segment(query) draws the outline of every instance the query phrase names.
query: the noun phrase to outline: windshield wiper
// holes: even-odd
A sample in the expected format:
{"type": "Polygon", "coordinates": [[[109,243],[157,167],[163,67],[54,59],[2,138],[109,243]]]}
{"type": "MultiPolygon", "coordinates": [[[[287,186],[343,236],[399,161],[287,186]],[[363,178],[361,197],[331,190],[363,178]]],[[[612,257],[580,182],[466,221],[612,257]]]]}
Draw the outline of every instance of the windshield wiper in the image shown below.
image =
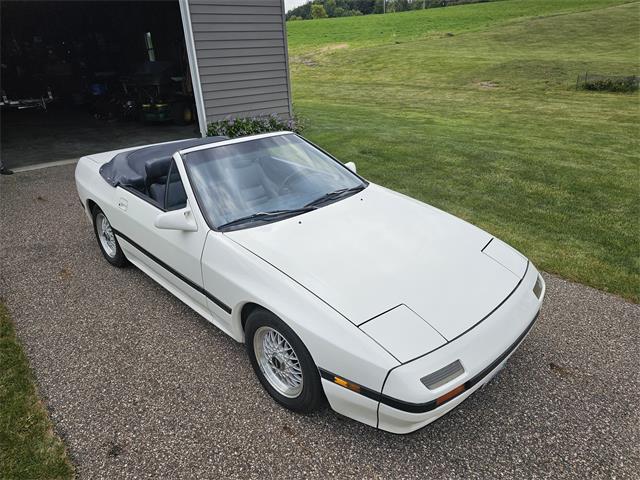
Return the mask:
{"type": "Polygon", "coordinates": [[[310,202],[305,205],[305,207],[317,206],[328,201],[333,200],[347,196],[351,194],[356,193],[362,191],[365,187],[365,185],[359,185],[354,187],[346,188],[339,189],[325,194],[310,202]]]}
{"type": "Polygon", "coordinates": [[[276,210],[263,212],[257,212],[231,221],[219,226],[219,229],[238,225],[255,221],[269,220],[274,219],[279,219],[283,217],[288,217],[297,215],[317,209],[315,206],[305,206],[301,208],[276,210]]]}

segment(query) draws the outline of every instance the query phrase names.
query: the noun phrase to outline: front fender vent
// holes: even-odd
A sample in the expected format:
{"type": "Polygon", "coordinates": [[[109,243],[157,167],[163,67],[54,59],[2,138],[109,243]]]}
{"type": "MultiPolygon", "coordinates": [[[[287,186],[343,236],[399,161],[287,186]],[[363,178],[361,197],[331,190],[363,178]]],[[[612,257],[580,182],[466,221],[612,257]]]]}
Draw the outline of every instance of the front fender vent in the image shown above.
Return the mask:
{"type": "Polygon", "coordinates": [[[456,359],[456,361],[426,376],[421,378],[421,381],[428,389],[433,390],[450,382],[464,373],[464,369],[460,361],[456,359]]]}

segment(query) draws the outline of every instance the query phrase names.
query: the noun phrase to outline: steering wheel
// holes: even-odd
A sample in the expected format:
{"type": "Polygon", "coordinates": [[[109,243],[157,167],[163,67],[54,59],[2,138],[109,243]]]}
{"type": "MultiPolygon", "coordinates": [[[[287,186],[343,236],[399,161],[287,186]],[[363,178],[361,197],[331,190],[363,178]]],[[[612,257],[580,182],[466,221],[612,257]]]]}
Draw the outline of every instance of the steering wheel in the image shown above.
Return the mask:
{"type": "Polygon", "coordinates": [[[289,188],[289,184],[293,183],[293,179],[303,178],[307,178],[313,175],[326,175],[322,172],[302,170],[296,170],[285,178],[278,189],[278,194],[282,194],[285,190],[289,188]]]}

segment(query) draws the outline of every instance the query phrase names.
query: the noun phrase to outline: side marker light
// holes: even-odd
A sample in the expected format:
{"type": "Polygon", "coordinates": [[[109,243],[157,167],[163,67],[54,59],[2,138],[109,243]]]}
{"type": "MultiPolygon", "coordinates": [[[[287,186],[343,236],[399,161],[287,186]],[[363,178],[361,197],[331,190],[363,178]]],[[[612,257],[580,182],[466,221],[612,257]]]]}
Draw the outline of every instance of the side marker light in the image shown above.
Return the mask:
{"type": "Polygon", "coordinates": [[[335,383],[343,387],[353,391],[356,392],[360,392],[360,386],[356,384],[349,382],[348,381],[336,376],[334,376],[334,383],[335,383]]]}

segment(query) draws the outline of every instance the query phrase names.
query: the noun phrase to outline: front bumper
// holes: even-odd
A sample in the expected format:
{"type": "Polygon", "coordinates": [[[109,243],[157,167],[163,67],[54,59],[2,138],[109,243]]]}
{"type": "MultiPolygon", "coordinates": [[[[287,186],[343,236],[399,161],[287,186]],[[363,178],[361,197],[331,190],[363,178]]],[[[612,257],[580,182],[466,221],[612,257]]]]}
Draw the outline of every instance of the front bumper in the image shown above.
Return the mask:
{"type": "Polygon", "coordinates": [[[439,407],[424,413],[411,413],[393,408],[381,403],[378,410],[378,428],[392,433],[401,434],[407,434],[424,427],[430,423],[436,420],[455,408],[475,392],[491,381],[496,374],[500,371],[506,362],[505,360],[480,382],[471,388],[439,407]]]}
{"type": "Polygon", "coordinates": [[[544,282],[542,291],[538,299],[533,290],[540,273],[530,264],[520,284],[503,304],[481,323],[440,349],[414,361],[401,365],[390,372],[384,385],[378,412],[378,428],[396,433],[408,433],[427,425],[452,409],[485,384],[497,373],[522,342],[535,322],[544,296],[544,282]],[[427,389],[419,379],[449,364],[458,359],[464,367],[464,374],[433,390],[427,389]],[[434,405],[436,399],[461,386],[465,386],[464,391],[440,405],[434,405]],[[385,401],[385,397],[402,400],[401,404],[385,401]]]}
{"type": "Polygon", "coordinates": [[[363,389],[356,393],[330,383],[331,376],[322,371],[324,388],[332,407],[339,412],[368,424],[393,433],[404,434],[420,429],[450,411],[493,378],[519,346],[535,323],[545,292],[544,281],[539,297],[533,290],[540,273],[530,263],[520,283],[504,303],[480,323],[437,350],[392,369],[387,376],[381,392],[363,389]],[[464,373],[434,389],[429,389],[421,382],[421,378],[446,366],[458,359],[464,367],[464,373]],[[460,392],[443,401],[442,396],[455,391],[460,392]]]}
{"type": "MultiPolygon", "coordinates": [[[[537,318],[537,313],[530,324],[514,344],[499,357],[482,371],[463,383],[461,383],[462,376],[457,378],[450,383],[465,387],[463,391],[449,400],[439,405],[436,400],[422,404],[396,403],[397,408],[392,406],[396,401],[381,401],[378,410],[379,428],[395,433],[408,433],[425,426],[447,413],[461,403],[474,392],[490,382],[493,378],[504,366],[509,358],[520,345],[533,326],[537,318]]],[[[443,386],[442,390],[452,390],[450,386],[443,386]]]]}

